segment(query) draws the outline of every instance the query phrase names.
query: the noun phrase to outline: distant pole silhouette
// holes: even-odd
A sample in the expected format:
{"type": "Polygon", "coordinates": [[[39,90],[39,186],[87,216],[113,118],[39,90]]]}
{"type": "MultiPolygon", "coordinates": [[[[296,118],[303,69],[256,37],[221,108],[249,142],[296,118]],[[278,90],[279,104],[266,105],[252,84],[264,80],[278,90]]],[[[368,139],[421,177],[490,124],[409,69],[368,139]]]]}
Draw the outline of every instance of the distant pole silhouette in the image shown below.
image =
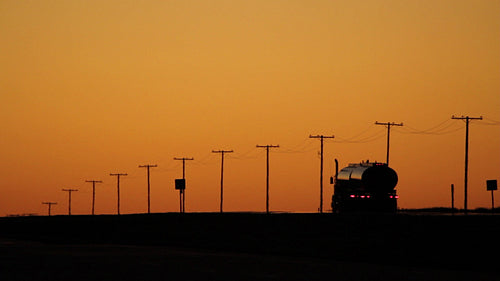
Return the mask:
{"type": "MultiPolygon", "coordinates": [[[[180,211],[181,213],[185,213],[185,196],[186,190],[184,189],[180,189],[180,211]]],[[[183,157],[181,158],[174,157],[174,160],[181,160],[183,165],[183,175],[182,179],[186,180],[185,179],[185,161],[194,160],[194,158],[183,157]]]]}
{"type": "Polygon", "coordinates": [[[149,164],[145,165],[139,165],[139,168],[146,168],[147,170],[147,182],[148,200],[148,214],[150,214],[150,168],[153,167],[157,167],[157,165],[154,165],[149,164]]]}
{"type": "Polygon", "coordinates": [[[403,126],[403,123],[399,123],[389,122],[384,123],[376,121],[375,124],[378,125],[383,125],[387,127],[387,144],[386,159],[386,163],[389,167],[389,163],[390,139],[390,130],[391,126],[403,126]]]}
{"type": "Polygon", "coordinates": [[[451,206],[452,212],[454,215],[455,210],[454,203],[454,184],[451,184],[451,206]]]}
{"type": "Polygon", "coordinates": [[[258,145],[255,147],[260,148],[265,148],[266,150],[266,213],[269,214],[269,149],[272,148],[279,148],[279,145],[258,145]]]}
{"type": "Polygon", "coordinates": [[[334,136],[333,135],[329,136],[319,135],[312,136],[314,135],[310,135],[309,138],[316,138],[320,139],[321,147],[321,151],[320,170],[320,203],[319,212],[322,213],[323,211],[323,142],[325,138],[334,138],[334,136]]]}
{"type": "Polygon", "coordinates": [[[495,212],[494,205],[494,190],[491,190],[491,196],[492,208],[492,212],[495,212]]]}
{"type": "Polygon", "coordinates": [[[220,182],[221,188],[220,197],[221,195],[220,202],[220,212],[223,213],[223,180],[224,162],[224,157],[225,153],[233,153],[233,150],[213,150],[212,153],[220,153],[221,155],[221,178],[220,182]]]}
{"type": "Polygon", "coordinates": [[[94,215],[95,196],[95,184],[98,183],[102,183],[102,181],[96,180],[86,180],[86,182],[91,182],[93,187],[92,204],[92,215],[94,215]]]}
{"type": "Polygon", "coordinates": [[[57,204],[57,202],[42,202],[42,204],[48,205],[48,216],[51,216],[51,206],[57,204]]]}
{"type": "Polygon", "coordinates": [[[71,197],[72,199],[71,193],[79,190],[75,189],[62,189],[62,191],[64,191],[68,192],[69,197],[68,198],[69,203],[68,204],[68,215],[71,215],[71,201],[72,203],[71,197]]]}
{"type": "Polygon", "coordinates": [[[120,215],[120,177],[122,176],[126,176],[129,174],[125,173],[110,173],[110,176],[116,176],[117,178],[117,214],[120,215]]]}
{"type": "Polygon", "coordinates": [[[461,120],[465,120],[466,125],[465,146],[465,162],[464,183],[464,213],[467,214],[468,212],[468,157],[469,135],[469,122],[472,120],[482,120],[482,117],[472,117],[466,116],[458,117],[452,116],[451,120],[452,119],[461,120]]]}

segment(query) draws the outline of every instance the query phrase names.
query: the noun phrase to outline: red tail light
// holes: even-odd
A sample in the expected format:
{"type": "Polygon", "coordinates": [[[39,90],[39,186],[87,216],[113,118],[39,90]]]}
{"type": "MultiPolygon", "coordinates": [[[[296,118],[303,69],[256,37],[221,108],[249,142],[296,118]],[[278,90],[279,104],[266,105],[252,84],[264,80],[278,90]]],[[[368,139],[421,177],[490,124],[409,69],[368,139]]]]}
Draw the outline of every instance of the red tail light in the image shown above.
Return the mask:
{"type": "Polygon", "coordinates": [[[357,198],[366,199],[371,198],[371,195],[360,195],[352,194],[348,196],[351,198],[357,198]]]}

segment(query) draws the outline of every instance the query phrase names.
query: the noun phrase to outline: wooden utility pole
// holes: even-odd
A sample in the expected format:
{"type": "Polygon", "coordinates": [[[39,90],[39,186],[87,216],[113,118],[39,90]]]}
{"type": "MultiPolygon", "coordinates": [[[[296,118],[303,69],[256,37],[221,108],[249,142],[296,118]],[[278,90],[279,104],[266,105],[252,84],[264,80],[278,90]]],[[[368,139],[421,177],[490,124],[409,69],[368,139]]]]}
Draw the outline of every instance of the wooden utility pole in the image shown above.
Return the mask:
{"type": "Polygon", "coordinates": [[[266,150],[266,213],[269,214],[269,149],[272,148],[279,148],[279,145],[258,145],[255,147],[260,148],[265,148],[266,150]]]}
{"type": "Polygon", "coordinates": [[[389,167],[389,163],[390,139],[390,130],[391,126],[403,126],[403,123],[399,123],[389,122],[384,123],[376,121],[375,124],[378,125],[383,125],[387,127],[387,144],[386,159],[386,163],[389,167]]]}
{"type": "Polygon", "coordinates": [[[56,205],[58,203],[56,202],[42,202],[42,204],[48,205],[48,216],[51,216],[51,207],[52,205],[56,205]]]}
{"type": "Polygon", "coordinates": [[[94,215],[95,196],[95,184],[98,183],[102,183],[102,181],[96,180],[86,180],[86,182],[91,182],[93,187],[92,204],[92,215],[94,215]]]}
{"type": "Polygon", "coordinates": [[[454,200],[454,184],[451,184],[451,209],[453,214],[455,213],[454,200]]]}
{"type": "MultiPolygon", "coordinates": [[[[181,213],[185,213],[185,195],[186,191],[185,189],[181,189],[179,190],[180,198],[180,211],[181,213]]],[[[190,157],[192,158],[185,157],[179,158],[175,157],[174,160],[178,160],[182,161],[183,167],[183,175],[182,179],[185,180],[185,161],[194,160],[194,158],[190,157]]]]}
{"type": "Polygon", "coordinates": [[[139,168],[146,168],[147,170],[147,184],[148,202],[148,214],[150,214],[150,168],[153,167],[157,167],[157,165],[154,165],[149,164],[145,165],[139,165],[139,168]]]}
{"type": "Polygon", "coordinates": [[[62,189],[62,191],[64,191],[68,192],[69,197],[68,198],[69,201],[68,206],[68,215],[71,215],[71,201],[72,203],[71,198],[72,198],[71,193],[79,190],[75,189],[62,189]]]}
{"type": "Polygon", "coordinates": [[[224,162],[224,157],[225,153],[233,153],[233,150],[213,150],[212,153],[220,153],[221,155],[221,175],[220,184],[221,188],[220,197],[220,212],[223,213],[223,180],[224,162]]]}
{"type": "Polygon", "coordinates": [[[125,173],[110,173],[110,176],[116,176],[117,178],[117,214],[120,215],[120,177],[122,176],[126,176],[129,174],[125,173]]]}
{"type": "Polygon", "coordinates": [[[319,135],[312,136],[314,135],[310,135],[309,138],[316,138],[320,139],[321,147],[321,151],[320,170],[320,203],[319,212],[322,213],[323,211],[323,145],[324,147],[323,143],[325,138],[334,138],[334,136],[333,135],[329,136],[319,135]]]}
{"type": "Polygon", "coordinates": [[[469,135],[469,122],[472,120],[482,120],[482,116],[480,117],[472,117],[466,116],[458,117],[452,116],[452,119],[461,120],[465,120],[466,125],[465,146],[465,162],[464,183],[464,213],[467,214],[468,212],[468,157],[469,135]]]}
{"type": "Polygon", "coordinates": [[[491,190],[491,195],[492,209],[492,214],[494,211],[494,190],[491,190]]]}

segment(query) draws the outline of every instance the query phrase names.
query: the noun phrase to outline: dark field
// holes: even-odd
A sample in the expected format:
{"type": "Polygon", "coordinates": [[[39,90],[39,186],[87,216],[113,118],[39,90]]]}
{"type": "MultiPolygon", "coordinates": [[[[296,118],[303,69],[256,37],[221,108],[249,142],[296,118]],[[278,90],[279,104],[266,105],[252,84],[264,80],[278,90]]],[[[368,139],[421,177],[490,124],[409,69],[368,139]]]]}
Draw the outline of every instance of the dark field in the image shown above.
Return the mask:
{"type": "Polygon", "coordinates": [[[209,213],[168,214],[105,216],[72,216],[0,218],[0,280],[500,280],[498,253],[500,249],[497,239],[500,233],[500,217],[488,215],[460,216],[374,215],[294,214],[209,213]]]}

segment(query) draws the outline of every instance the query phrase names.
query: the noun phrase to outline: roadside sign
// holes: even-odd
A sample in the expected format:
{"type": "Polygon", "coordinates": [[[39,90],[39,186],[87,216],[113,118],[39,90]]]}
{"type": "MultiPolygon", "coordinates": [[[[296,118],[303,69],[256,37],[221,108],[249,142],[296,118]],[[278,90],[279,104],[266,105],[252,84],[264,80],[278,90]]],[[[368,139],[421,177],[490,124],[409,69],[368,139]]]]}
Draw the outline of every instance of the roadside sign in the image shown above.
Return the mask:
{"type": "Polygon", "coordinates": [[[488,180],[486,181],[487,185],[487,191],[492,191],[497,190],[497,180],[488,180]]]}
{"type": "Polygon", "coordinates": [[[185,179],[175,179],[175,189],[178,190],[184,190],[186,186],[185,181],[185,179]]]}

